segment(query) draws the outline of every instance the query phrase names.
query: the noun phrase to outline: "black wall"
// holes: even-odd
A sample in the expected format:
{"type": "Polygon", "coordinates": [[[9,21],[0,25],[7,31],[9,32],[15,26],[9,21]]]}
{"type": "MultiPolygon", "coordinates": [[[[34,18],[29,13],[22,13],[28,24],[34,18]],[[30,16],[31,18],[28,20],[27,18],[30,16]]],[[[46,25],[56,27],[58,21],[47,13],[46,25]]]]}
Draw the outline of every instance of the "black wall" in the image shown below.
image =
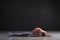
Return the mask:
{"type": "Polygon", "coordinates": [[[0,6],[1,10],[1,23],[0,30],[20,30],[20,31],[24,30],[22,31],[27,30],[31,30],[37,26],[41,25],[39,26],[45,30],[51,30],[55,31],[53,30],[57,31],[60,30],[60,1],[58,0],[54,1],[56,0],[1,0],[1,8],[0,6]]]}

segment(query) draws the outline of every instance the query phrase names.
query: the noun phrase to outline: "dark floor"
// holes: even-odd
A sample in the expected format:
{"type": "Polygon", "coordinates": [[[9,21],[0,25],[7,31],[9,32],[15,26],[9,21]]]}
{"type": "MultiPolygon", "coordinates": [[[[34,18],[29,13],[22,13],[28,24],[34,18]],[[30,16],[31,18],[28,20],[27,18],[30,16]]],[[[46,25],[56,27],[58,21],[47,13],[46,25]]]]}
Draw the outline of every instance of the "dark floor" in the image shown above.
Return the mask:
{"type": "MultiPolygon", "coordinates": [[[[0,32],[0,40],[60,40],[60,31],[48,31],[48,34],[52,36],[53,37],[9,37],[9,35],[11,31],[9,32],[0,32]]],[[[19,31],[15,31],[15,33],[19,33],[19,31]]],[[[12,32],[13,32],[13,31],[12,30],[12,32]]]]}

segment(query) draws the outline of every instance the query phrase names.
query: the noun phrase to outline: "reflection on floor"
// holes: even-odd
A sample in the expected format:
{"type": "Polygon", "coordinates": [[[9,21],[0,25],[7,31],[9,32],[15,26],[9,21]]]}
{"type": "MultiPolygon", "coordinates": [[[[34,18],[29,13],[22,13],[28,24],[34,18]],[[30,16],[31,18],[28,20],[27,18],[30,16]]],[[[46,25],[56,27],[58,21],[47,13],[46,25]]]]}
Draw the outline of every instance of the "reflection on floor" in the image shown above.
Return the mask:
{"type": "Polygon", "coordinates": [[[15,32],[16,33],[20,33],[20,31],[8,31],[10,32],[0,32],[0,40],[60,40],[60,31],[47,31],[49,32],[47,33],[53,37],[9,37],[9,35],[11,32],[14,33],[15,32]]]}

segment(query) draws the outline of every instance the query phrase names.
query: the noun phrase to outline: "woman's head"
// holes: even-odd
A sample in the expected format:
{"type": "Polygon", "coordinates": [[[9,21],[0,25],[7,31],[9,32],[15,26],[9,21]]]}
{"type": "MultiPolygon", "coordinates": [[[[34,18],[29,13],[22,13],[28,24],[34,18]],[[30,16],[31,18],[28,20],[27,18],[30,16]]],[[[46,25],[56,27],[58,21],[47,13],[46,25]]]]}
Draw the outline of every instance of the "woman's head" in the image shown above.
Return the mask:
{"type": "Polygon", "coordinates": [[[34,34],[39,35],[41,34],[41,31],[42,29],[38,27],[37,26],[34,30],[34,34]]]}

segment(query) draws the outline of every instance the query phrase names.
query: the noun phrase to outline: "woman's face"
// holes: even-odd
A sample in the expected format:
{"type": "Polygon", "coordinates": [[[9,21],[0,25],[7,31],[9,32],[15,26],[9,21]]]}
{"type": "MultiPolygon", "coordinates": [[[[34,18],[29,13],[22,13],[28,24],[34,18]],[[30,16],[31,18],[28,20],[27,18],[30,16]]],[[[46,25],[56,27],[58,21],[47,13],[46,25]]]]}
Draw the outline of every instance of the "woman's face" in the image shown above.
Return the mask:
{"type": "Polygon", "coordinates": [[[41,35],[41,33],[42,32],[38,31],[33,32],[36,34],[34,35],[41,35]]]}
{"type": "Polygon", "coordinates": [[[33,31],[35,35],[41,35],[42,33],[41,29],[42,30],[41,28],[35,28],[33,31]]]}

